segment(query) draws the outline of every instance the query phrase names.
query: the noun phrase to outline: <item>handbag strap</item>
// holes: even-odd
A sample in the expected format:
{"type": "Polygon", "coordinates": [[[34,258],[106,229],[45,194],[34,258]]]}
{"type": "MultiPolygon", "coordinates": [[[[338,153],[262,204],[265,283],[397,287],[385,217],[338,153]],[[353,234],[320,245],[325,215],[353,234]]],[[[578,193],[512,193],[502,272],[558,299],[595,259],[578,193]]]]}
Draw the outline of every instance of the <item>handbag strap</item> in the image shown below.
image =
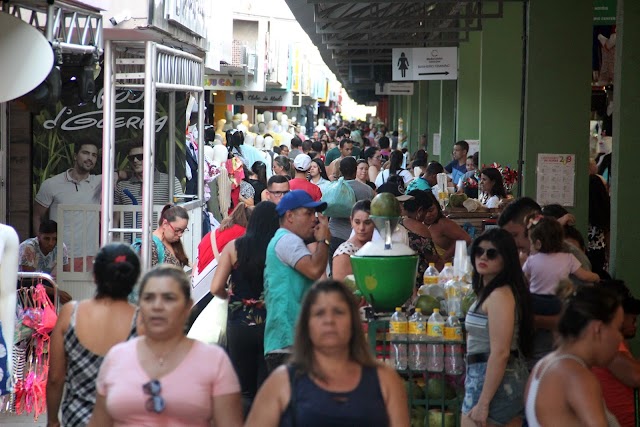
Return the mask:
{"type": "Polygon", "coordinates": [[[217,246],[215,234],[216,230],[212,230],[210,233],[210,237],[212,248],[214,255],[215,259],[219,259],[220,254],[217,248],[217,246]]]}

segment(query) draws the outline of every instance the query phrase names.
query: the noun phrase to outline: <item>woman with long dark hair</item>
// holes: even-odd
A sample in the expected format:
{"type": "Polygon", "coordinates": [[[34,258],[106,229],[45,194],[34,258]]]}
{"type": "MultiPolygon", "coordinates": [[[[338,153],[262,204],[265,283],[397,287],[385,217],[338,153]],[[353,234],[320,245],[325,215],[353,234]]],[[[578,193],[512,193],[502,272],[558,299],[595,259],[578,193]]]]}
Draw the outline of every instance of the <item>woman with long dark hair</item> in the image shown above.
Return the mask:
{"type": "Polygon", "coordinates": [[[127,301],[127,297],[133,289],[140,275],[140,260],[129,245],[118,243],[113,243],[102,246],[95,258],[93,268],[94,281],[96,285],[96,294],[93,298],[79,302],[74,301],[62,307],[56,325],[51,334],[50,363],[46,392],[48,421],[47,425],[53,427],[60,426],[59,411],[62,407],[62,425],[86,425],[89,421],[95,404],[96,394],[96,379],[101,365],[107,352],[115,345],[136,335],[136,324],[137,312],[135,307],[127,301]],[[67,384],[63,400],[63,390],[67,384]]]}
{"type": "Polygon", "coordinates": [[[487,231],[476,238],[471,247],[471,260],[473,268],[472,286],[477,298],[468,311],[465,321],[467,333],[467,369],[465,381],[465,395],[462,408],[462,426],[493,425],[520,426],[524,412],[524,391],[528,375],[524,357],[529,355],[532,349],[533,319],[530,296],[524,275],[521,269],[518,253],[514,239],[506,230],[496,228],[487,231]]]}
{"type": "Polygon", "coordinates": [[[388,180],[390,176],[395,175],[401,176],[406,186],[413,178],[413,175],[408,171],[402,168],[403,157],[403,153],[398,150],[393,150],[390,155],[389,162],[389,168],[385,170],[381,170],[374,182],[377,188],[384,184],[388,180]]]}
{"type": "Polygon", "coordinates": [[[495,168],[486,168],[481,171],[480,180],[480,184],[482,191],[481,201],[484,206],[490,209],[498,208],[502,200],[508,197],[504,186],[503,178],[499,170],[495,168]]]}
{"type": "Polygon", "coordinates": [[[158,226],[153,233],[153,244],[151,246],[151,265],[154,266],[162,263],[166,263],[182,267],[189,265],[189,260],[181,241],[181,237],[188,228],[189,214],[183,207],[169,204],[166,204],[161,212],[158,222],[158,226]]]}
{"type": "Polygon", "coordinates": [[[435,249],[440,258],[445,262],[449,262],[453,260],[455,249],[456,241],[463,240],[467,242],[467,245],[471,244],[471,237],[460,225],[445,216],[439,203],[431,191],[425,191],[427,199],[423,207],[425,213],[423,221],[427,226],[435,245],[435,249]]]}
{"type": "Polygon", "coordinates": [[[380,171],[382,166],[380,148],[372,146],[364,150],[361,155],[362,159],[366,160],[368,165],[368,178],[370,182],[375,182],[376,179],[380,171]]]}
{"type": "Polygon", "coordinates": [[[227,323],[227,339],[229,355],[240,379],[245,413],[247,412],[259,388],[266,377],[267,372],[263,354],[264,330],[266,315],[263,290],[267,246],[279,227],[279,221],[274,202],[263,201],[255,207],[248,224],[246,234],[227,245],[220,255],[217,268],[211,284],[211,294],[224,299],[229,298],[229,309],[227,323]],[[225,286],[231,277],[229,291],[225,286]]]}
{"type": "Polygon", "coordinates": [[[398,374],[389,366],[376,362],[367,343],[360,321],[357,301],[350,290],[340,282],[332,280],[317,281],[304,296],[296,329],[291,364],[278,367],[270,376],[260,390],[244,427],[309,426],[339,426],[406,427],[410,424],[406,390],[398,374]]]}

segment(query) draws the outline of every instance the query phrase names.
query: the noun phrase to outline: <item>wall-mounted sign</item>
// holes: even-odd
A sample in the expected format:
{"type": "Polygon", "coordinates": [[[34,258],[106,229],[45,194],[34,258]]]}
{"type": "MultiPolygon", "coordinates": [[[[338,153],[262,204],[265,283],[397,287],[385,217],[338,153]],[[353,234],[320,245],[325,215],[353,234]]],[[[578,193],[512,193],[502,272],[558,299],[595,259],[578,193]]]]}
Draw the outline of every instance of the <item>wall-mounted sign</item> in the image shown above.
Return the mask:
{"type": "Polygon", "coordinates": [[[279,91],[253,92],[236,91],[232,95],[231,91],[226,93],[225,104],[262,106],[275,107],[279,107],[283,106],[287,107],[298,106],[300,105],[300,97],[291,92],[279,91]]]}
{"type": "Polygon", "coordinates": [[[239,77],[219,76],[205,76],[204,81],[204,90],[226,90],[231,91],[239,89],[243,89],[245,85],[244,79],[239,77]]]}
{"type": "Polygon", "coordinates": [[[593,0],[594,10],[593,17],[594,15],[594,25],[615,25],[616,21],[617,4],[617,0],[593,0]]]}
{"type": "Polygon", "coordinates": [[[458,56],[456,47],[428,47],[424,48],[394,48],[392,51],[392,77],[393,81],[436,80],[456,80],[458,73],[458,56]]]}
{"type": "Polygon", "coordinates": [[[414,83],[392,83],[388,82],[386,83],[377,83],[375,86],[375,94],[378,95],[414,95],[414,83]]]}
{"type": "Polygon", "coordinates": [[[555,204],[559,204],[563,206],[575,206],[575,154],[555,154],[539,153],[537,160],[537,176],[536,197],[537,201],[540,205],[555,204]]]}
{"type": "Polygon", "coordinates": [[[184,30],[204,38],[207,37],[205,20],[207,15],[206,10],[206,0],[164,0],[165,11],[165,15],[168,21],[179,26],[184,30]]]}

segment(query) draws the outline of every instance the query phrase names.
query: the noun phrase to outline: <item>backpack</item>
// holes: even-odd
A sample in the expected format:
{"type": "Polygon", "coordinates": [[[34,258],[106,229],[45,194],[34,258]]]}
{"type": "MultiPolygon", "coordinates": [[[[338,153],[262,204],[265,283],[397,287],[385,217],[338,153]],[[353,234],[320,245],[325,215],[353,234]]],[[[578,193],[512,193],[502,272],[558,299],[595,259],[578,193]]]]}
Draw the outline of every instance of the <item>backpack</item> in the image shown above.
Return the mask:
{"type": "Polygon", "coordinates": [[[356,198],[355,193],[351,186],[345,182],[343,177],[341,177],[336,181],[330,182],[324,186],[321,200],[327,203],[327,207],[323,214],[330,217],[341,218],[349,218],[354,204],[356,203],[356,198]]]}
{"type": "MultiPolygon", "coordinates": [[[[152,235],[153,242],[156,247],[158,255],[158,264],[164,263],[165,255],[164,245],[163,245],[161,240],[156,236],[152,235]]],[[[136,252],[139,256],[141,252],[142,240],[138,237],[131,246],[135,252],[136,252]]]]}

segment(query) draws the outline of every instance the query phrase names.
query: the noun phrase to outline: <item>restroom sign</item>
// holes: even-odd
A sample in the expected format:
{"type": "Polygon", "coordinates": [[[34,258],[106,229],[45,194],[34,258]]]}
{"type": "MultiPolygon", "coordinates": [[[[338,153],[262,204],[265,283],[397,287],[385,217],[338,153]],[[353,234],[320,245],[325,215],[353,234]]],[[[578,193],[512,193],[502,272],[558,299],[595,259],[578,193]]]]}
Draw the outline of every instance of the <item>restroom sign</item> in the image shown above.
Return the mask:
{"type": "Polygon", "coordinates": [[[456,80],[458,75],[458,58],[457,47],[428,47],[424,48],[394,48],[392,51],[392,81],[437,80],[456,80]]]}

